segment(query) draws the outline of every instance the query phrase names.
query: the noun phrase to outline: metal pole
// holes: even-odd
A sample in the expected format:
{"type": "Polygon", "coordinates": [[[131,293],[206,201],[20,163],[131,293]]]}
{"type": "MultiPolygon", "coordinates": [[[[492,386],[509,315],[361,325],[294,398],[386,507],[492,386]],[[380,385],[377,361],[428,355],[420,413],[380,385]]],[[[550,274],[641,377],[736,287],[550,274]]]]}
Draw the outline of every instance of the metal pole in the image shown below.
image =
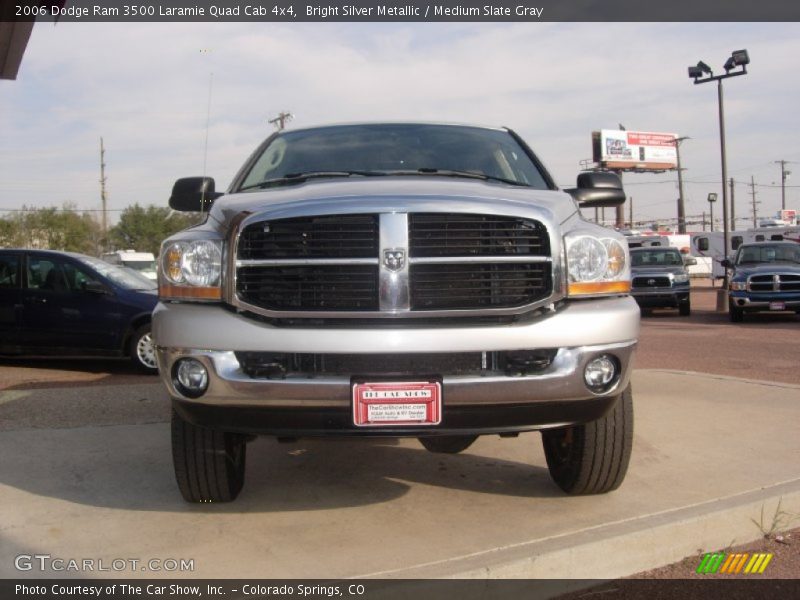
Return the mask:
{"type": "MultiPolygon", "coordinates": [[[[723,92],[722,79],[718,80],[718,93],[719,115],[720,134],[722,175],[723,225],[724,250],[723,257],[728,258],[729,240],[728,217],[728,196],[726,183],[727,181],[727,168],[725,138],[724,114],[723,101],[723,92]]],[[[727,289],[728,281],[727,268],[723,280],[723,287],[727,289]]]]}
{"type": "Polygon", "coordinates": [[[713,202],[709,202],[710,212],[709,223],[710,221],[709,231],[713,232],[714,230],[714,221],[713,206],[713,202]]]}
{"type": "Polygon", "coordinates": [[[678,233],[682,234],[686,234],[685,206],[684,199],[684,192],[682,174],[682,169],[679,149],[681,140],[687,138],[678,138],[676,141],[676,148],[677,166],[678,174],[679,194],[677,211],[678,217],[678,233]]]}
{"type": "Polygon", "coordinates": [[[734,178],[730,178],[730,231],[736,231],[735,202],[735,183],[734,178]]]}

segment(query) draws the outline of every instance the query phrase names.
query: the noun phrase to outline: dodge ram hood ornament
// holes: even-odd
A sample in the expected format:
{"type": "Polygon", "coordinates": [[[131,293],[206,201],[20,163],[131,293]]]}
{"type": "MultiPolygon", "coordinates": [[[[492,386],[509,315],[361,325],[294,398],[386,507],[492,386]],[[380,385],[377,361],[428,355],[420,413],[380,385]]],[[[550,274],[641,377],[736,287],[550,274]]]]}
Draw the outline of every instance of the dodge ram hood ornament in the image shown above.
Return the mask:
{"type": "Polygon", "coordinates": [[[405,250],[396,248],[392,249],[383,249],[383,264],[386,269],[395,272],[402,270],[405,265],[405,250]]]}

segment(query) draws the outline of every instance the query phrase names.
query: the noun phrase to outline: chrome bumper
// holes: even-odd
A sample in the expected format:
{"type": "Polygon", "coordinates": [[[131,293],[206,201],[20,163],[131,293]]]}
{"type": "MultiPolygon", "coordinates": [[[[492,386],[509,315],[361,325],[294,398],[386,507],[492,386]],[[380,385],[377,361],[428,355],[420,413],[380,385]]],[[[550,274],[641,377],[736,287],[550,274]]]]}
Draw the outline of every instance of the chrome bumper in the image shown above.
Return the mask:
{"type": "Polygon", "coordinates": [[[211,305],[159,304],[154,313],[153,329],[162,380],[173,398],[197,405],[263,408],[349,409],[351,400],[350,377],[297,375],[281,379],[253,379],[242,371],[233,351],[340,353],[379,353],[485,352],[548,348],[558,349],[555,358],[545,370],[534,375],[516,376],[493,372],[484,376],[443,376],[444,395],[448,406],[472,407],[566,402],[613,396],[628,384],[639,327],[639,308],[631,297],[574,302],[529,323],[499,326],[382,328],[378,329],[292,328],[272,326],[211,305]],[[187,399],[173,385],[173,366],[181,357],[193,356],[205,364],[209,372],[209,388],[200,398],[187,399]],[[587,362],[601,354],[612,354],[620,362],[621,374],[617,384],[604,394],[594,394],[584,384],[584,369],[587,362]]]}

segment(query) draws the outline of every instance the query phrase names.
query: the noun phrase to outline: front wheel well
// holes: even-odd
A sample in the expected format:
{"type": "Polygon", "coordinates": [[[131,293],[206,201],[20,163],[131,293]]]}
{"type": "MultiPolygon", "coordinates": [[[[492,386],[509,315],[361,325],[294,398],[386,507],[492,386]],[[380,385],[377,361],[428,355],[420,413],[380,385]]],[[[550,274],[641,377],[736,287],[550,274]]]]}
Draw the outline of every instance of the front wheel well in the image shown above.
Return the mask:
{"type": "Polygon", "coordinates": [[[129,356],[130,354],[130,346],[132,337],[139,327],[151,321],[151,313],[146,313],[137,316],[129,323],[123,339],[121,348],[124,355],[129,356]]]}

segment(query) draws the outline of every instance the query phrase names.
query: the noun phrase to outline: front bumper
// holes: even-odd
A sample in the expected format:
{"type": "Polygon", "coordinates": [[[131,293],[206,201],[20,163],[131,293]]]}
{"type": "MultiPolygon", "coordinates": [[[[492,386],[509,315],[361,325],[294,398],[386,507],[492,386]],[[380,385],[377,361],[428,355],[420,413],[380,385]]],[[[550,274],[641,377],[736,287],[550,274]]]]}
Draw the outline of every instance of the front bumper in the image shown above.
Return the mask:
{"type": "Polygon", "coordinates": [[[668,307],[676,308],[690,300],[690,289],[688,286],[684,288],[653,288],[645,290],[632,290],[632,295],[636,301],[640,306],[649,308],[668,307]]]}
{"type": "Polygon", "coordinates": [[[181,415],[194,424],[231,431],[291,436],[312,435],[402,435],[509,432],[552,427],[593,420],[602,416],[628,382],[639,328],[639,309],[631,297],[572,302],[529,323],[491,326],[422,327],[404,323],[405,327],[379,328],[297,328],[275,327],[211,305],[159,304],[153,316],[153,330],[162,378],[181,415]],[[440,374],[443,385],[443,422],[434,428],[365,430],[352,425],[351,377],[345,376],[290,375],[283,379],[258,379],[248,376],[242,369],[234,351],[344,354],[494,352],[534,349],[556,349],[554,358],[545,370],[529,375],[509,375],[494,370],[472,376],[440,374]],[[208,390],[196,400],[182,396],[172,379],[175,362],[188,355],[204,363],[209,373],[208,390]],[[594,394],[584,383],[585,364],[603,353],[615,356],[621,372],[614,386],[602,394],[594,394]]]}
{"type": "Polygon", "coordinates": [[[787,310],[800,310],[800,294],[792,293],[761,293],[755,294],[751,292],[743,291],[730,291],[729,296],[730,302],[735,306],[744,310],[750,310],[754,311],[765,310],[770,310],[773,303],[783,303],[787,310]]]}

